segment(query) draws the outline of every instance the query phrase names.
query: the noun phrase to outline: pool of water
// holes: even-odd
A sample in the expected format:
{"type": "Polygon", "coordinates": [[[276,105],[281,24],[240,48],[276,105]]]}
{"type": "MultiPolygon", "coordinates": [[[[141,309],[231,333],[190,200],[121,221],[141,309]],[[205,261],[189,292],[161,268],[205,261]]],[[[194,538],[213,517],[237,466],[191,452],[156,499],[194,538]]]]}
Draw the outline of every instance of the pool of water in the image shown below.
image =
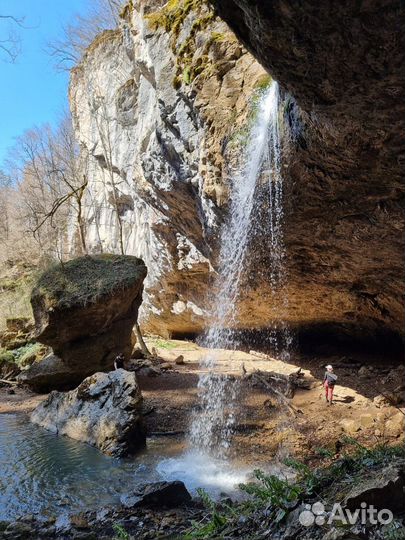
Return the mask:
{"type": "Polygon", "coordinates": [[[66,437],[59,437],[31,423],[25,414],[0,414],[0,519],[13,519],[28,514],[40,514],[44,516],[57,516],[119,503],[140,484],[161,480],[182,480],[193,494],[197,487],[203,487],[214,496],[222,492],[230,493],[235,490],[238,483],[246,480],[248,472],[238,468],[233,471],[229,463],[216,461],[201,455],[181,450],[178,445],[165,439],[149,440],[145,451],[130,459],[118,459],[107,457],[94,448],[66,437]]]}

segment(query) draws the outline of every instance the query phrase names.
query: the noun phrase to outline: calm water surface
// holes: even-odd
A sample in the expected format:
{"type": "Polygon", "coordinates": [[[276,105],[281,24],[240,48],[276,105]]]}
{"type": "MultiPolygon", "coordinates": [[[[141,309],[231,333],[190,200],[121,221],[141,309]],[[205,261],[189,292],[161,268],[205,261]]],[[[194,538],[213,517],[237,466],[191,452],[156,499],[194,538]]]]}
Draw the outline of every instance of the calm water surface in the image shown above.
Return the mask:
{"type": "Polygon", "coordinates": [[[66,437],[59,437],[31,423],[25,414],[0,414],[0,520],[8,520],[29,514],[39,514],[43,516],[56,516],[118,504],[140,484],[161,480],[182,480],[193,494],[197,487],[203,487],[214,496],[224,491],[231,493],[238,484],[246,479],[247,472],[239,469],[232,469],[229,463],[216,461],[206,456],[182,451],[179,445],[166,439],[148,441],[148,449],[131,459],[116,459],[105,456],[95,448],[66,437]]]}
{"type": "Polygon", "coordinates": [[[66,437],[59,437],[29,422],[28,417],[21,414],[0,414],[0,519],[12,519],[25,514],[36,513],[55,515],[60,514],[67,510],[71,512],[85,509],[98,508],[121,501],[120,496],[131,491],[137,484],[159,480],[163,477],[156,470],[157,455],[161,459],[163,449],[166,456],[172,453],[166,441],[159,441],[148,444],[148,451],[130,460],[109,458],[94,448],[66,437]]]}

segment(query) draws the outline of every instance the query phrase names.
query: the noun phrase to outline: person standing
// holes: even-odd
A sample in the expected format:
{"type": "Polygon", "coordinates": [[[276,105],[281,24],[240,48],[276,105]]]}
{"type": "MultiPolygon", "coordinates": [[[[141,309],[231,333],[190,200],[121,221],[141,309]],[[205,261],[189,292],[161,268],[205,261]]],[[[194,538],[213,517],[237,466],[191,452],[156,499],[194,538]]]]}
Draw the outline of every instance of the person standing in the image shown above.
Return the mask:
{"type": "Polygon", "coordinates": [[[333,372],[333,368],[331,365],[327,365],[326,370],[323,381],[323,385],[325,389],[326,400],[329,406],[333,404],[333,395],[334,389],[337,379],[337,375],[333,372]]]}
{"type": "Polygon", "coordinates": [[[119,353],[121,354],[118,354],[116,358],[115,357],[114,366],[115,370],[120,369],[124,369],[124,366],[125,358],[123,353],[119,353]]]}

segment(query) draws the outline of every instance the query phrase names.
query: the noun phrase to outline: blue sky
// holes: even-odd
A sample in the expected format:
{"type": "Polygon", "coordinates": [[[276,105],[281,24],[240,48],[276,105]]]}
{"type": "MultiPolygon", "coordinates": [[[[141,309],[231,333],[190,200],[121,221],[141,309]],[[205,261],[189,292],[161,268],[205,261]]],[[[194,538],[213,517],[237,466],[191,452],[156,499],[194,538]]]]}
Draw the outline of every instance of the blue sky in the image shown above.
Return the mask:
{"type": "MultiPolygon", "coordinates": [[[[53,124],[61,117],[63,110],[67,108],[67,96],[68,72],[58,73],[53,66],[53,60],[45,51],[46,45],[60,35],[62,26],[68,23],[76,12],[86,13],[89,0],[0,0],[0,14],[25,18],[24,25],[30,28],[17,30],[21,38],[22,51],[13,65],[0,60],[0,168],[7,153],[7,149],[14,144],[14,138],[20,136],[27,128],[44,123],[53,124]]],[[[0,40],[7,34],[7,23],[0,19],[0,40]]]]}

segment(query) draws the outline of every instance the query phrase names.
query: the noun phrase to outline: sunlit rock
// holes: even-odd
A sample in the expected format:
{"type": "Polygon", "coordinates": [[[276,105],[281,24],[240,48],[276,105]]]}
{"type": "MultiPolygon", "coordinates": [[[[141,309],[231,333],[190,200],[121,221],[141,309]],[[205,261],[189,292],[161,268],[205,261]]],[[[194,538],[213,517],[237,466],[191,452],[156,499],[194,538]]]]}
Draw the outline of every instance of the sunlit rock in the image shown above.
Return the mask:
{"type": "Polygon", "coordinates": [[[143,425],[141,410],[142,398],[135,373],[120,369],[107,373],[97,373],[87,378],[75,389],[69,392],[60,392],[54,391],[32,412],[31,421],[59,435],[64,435],[89,444],[95,446],[108,455],[121,456],[131,454],[144,446],[145,442],[145,431],[143,425]]]}

